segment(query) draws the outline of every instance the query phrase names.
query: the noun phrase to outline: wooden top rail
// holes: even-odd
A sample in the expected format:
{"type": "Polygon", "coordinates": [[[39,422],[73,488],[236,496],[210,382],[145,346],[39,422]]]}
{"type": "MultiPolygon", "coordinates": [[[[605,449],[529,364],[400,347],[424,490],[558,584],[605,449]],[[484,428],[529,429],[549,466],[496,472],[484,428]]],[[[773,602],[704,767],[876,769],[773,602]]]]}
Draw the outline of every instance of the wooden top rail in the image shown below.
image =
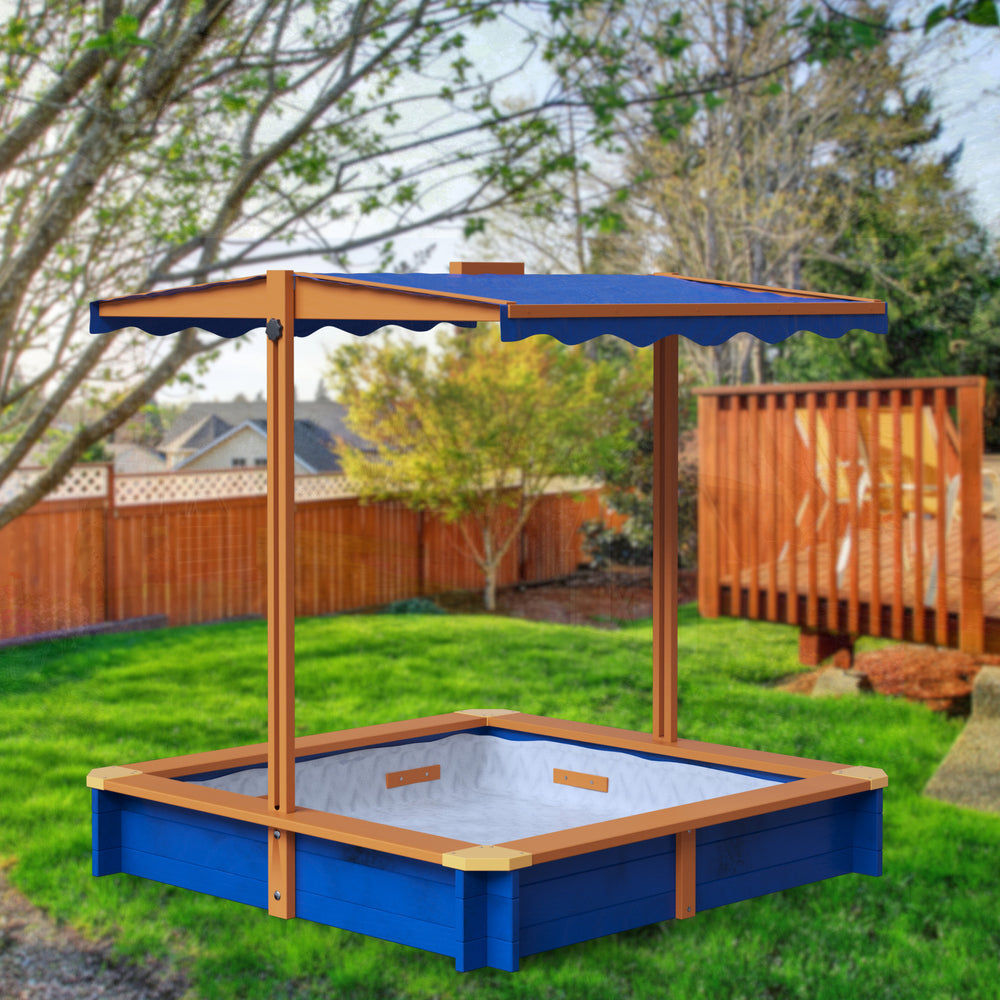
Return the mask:
{"type": "Polygon", "coordinates": [[[981,375],[936,377],[925,378],[866,380],[833,382],[773,383],[758,385],[714,386],[698,387],[692,390],[693,394],[701,396],[728,396],[802,393],[815,393],[861,391],[878,391],[926,389],[955,389],[979,386],[985,388],[986,379],[981,375]]]}

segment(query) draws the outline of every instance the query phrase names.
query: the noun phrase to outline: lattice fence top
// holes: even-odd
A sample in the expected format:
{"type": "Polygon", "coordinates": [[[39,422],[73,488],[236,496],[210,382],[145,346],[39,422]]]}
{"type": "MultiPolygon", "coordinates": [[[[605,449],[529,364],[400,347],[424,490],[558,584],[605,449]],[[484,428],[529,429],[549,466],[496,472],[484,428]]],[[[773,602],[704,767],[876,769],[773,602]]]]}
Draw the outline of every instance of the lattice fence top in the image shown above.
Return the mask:
{"type": "MultiPolygon", "coordinates": [[[[117,477],[115,481],[115,506],[124,506],[267,495],[267,472],[263,467],[230,470],[183,473],[165,473],[117,477]]],[[[357,486],[343,474],[334,474],[297,476],[295,480],[295,501],[310,501],[357,496],[357,486]]]]}
{"type": "MultiPolygon", "coordinates": [[[[45,500],[59,500],[106,497],[108,487],[108,468],[104,465],[79,465],[72,468],[63,481],[55,490],[46,495],[45,500]]],[[[16,470],[0,484],[0,504],[10,500],[42,475],[46,470],[42,468],[32,468],[16,470]]]]}
{"type": "MultiPolygon", "coordinates": [[[[265,468],[240,468],[229,470],[122,475],[114,477],[114,505],[120,507],[267,495],[267,474],[265,468]]],[[[104,465],[81,465],[73,468],[58,489],[46,496],[44,500],[58,500],[106,497],[108,492],[108,468],[104,465]]],[[[304,502],[356,497],[360,493],[357,482],[342,473],[297,476],[295,480],[295,500],[304,502]]],[[[45,470],[39,469],[16,470],[0,487],[0,502],[7,501],[45,470]]],[[[558,478],[544,491],[549,495],[595,488],[599,483],[588,479],[558,478]]]]}

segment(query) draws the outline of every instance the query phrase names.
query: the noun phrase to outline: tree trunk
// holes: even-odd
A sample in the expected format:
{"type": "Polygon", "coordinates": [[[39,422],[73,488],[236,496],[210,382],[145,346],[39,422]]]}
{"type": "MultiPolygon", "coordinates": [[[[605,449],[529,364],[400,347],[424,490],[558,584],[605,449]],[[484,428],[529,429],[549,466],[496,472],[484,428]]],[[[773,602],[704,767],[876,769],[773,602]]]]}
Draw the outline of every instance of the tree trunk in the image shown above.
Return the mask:
{"type": "Polygon", "coordinates": [[[497,567],[491,564],[486,568],[485,575],[484,600],[484,606],[487,611],[492,612],[496,612],[497,572],[497,567]]]}

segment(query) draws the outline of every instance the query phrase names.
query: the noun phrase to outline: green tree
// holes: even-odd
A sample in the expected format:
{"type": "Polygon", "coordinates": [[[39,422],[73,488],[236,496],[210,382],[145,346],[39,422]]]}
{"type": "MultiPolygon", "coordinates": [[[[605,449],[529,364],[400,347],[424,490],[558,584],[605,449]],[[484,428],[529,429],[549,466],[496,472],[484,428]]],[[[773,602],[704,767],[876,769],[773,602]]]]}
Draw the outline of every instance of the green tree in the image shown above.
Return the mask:
{"type": "MultiPolygon", "coordinates": [[[[978,374],[987,376],[990,408],[997,410],[1000,370],[1000,256],[988,232],[978,223],[967,195],[956,187],[953,171],[960,151],[934,156],[926,151],[941,130],[926,90],[909,98],[900,82],[890,91],[895,97],[845,126],[845,153],[824,179],[828,205],[836,205],[836,221],[820,217],[821,230],[834,238],[818,241],[803,258],[803,275],[808,286],[839,293],[884,299],[889,303],[889,337],[883,338],[859,331],[835,343],[811,336],[790,339],[779,346],[773,364],[774,376],[782,382],[978,374]]],[[[1000,430],[987,421],[988,445],[1000,447],[1000,430]]]]}
{"type": "Polygon", "coordinates": [[[459,525],[468,552],[484,575],[484,607],[495,610],[498,567],[538,500],[557,477],[587,476],[624,448],[629,429],[628,415],[649,379],[648,359],[634,351],[627,365],[589,360],[582,349],[565,347],[547,338],[536,337],[514,345],[501,343],[494,329],[473,333],[452,330],[438,335],[435,347],[390,335],[349,344],[331,354],[329,373],[332,389],[347,409],[349,428],[376,448],[375,455],[340,442],[345,471],[359,482],[366,499],[400,497],[415,509],[430,510],[459,525]]]}

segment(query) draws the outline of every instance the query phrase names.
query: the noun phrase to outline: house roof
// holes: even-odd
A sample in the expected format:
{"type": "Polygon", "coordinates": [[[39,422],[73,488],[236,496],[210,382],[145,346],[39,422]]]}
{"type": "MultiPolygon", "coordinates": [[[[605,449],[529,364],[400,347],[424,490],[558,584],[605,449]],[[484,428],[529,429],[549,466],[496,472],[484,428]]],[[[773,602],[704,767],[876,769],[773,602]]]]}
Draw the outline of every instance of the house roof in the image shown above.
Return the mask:
{"type": "Polygon", "coordinates": [[[115,473],[124,475],[163,472],[166,468],[166,460],[161,452],[133,442],[112,442],[107,446],[112,455],[115,473]]]}
{"type": "MultiPolygon", "coordinates": [[[[201,449],[225,435],[230,430],[249,421],[259,421],[263,423],[266,419],[266,403],[262,400],[235,400],[224,402],[193,402],[177,418],[159,447],[164,450],[194,447],[201,449]],[[217,433],[211,437],[202,437],[202,428],[217,428],[217,433]]],[[[315,428],[324,441],[341,438],[354,447],[366,447],[366,442],[348,429],[345,422],[346,410],[343,405],[329,400],[295,401],[296,424],[305,423],[315,428]]]]}
{"type": "Polygon", "coordinates": [[[176,422],[169,435],[161,443],[161,448],[168,450],[194,450],[199,451],[225,435],[233,428],[233,423],[220,418],[214,410],[186,423],[182,430],[178,430],[176,422]]]}
{"type": "MultiPolygon", "coordinates": [[[[647,346],[669,335],[679,335],[704,345],[717,345],[743,331],[774,344],[801,330],[834,339],[857,327],[885,334],[887,327],[885,302],[795,290],[710,281],[675,275],[528,275],[512,273],[386,274],[295,274],[295,336],[307,336],[327,326],[362,336],[390,324],[420,331],[444,322],[469,327],[480,321],[498,321],[502,340],[513,341],[544,333],[570,345],[611,333],[637,346],[647,346]]],[[[266,274],[258,276],[103,300],[91,304],[91,333],[103,333],[134,326],[154,335],[165,335],[193,326],[229,339],[262,327],[270,314],[266,274]]]]}
{"type": "MultiPolygon", "coordinates": [[[[297,419],[294,423],[294,457],[311,472],[341,472],[342,467],[336,452],[338,441],[311,420],[297,419]]],[[[246,430],[257,434],[267,444],[266,419],[258,418],[245,420],[229,429],[219,437],[209,442],[176,466],[177,470],[183,468],[220,445],[224,441],[246,430]]]]}

